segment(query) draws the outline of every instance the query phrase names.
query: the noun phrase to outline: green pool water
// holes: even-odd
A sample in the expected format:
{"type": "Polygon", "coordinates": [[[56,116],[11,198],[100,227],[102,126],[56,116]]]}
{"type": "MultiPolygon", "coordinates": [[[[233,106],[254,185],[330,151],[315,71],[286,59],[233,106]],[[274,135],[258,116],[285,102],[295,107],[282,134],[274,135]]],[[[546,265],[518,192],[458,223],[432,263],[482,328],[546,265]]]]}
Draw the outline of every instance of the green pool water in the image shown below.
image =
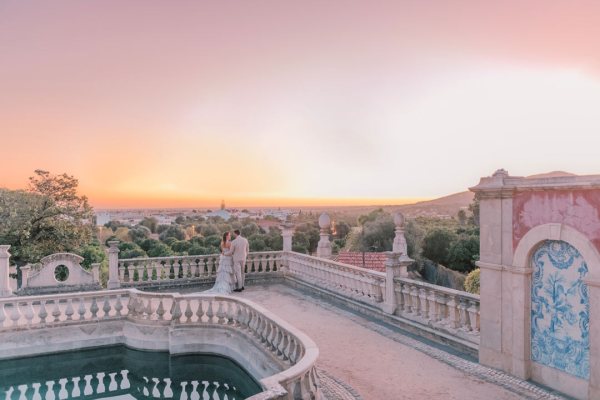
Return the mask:
{"type": "Polygon", "coordinates": [[[211,355],[180,355],[174,356],[161,352],[147,352],[132,350],[122,346],[69,352],[51,355],[0,361],[0,399],[13,400],[114,399],[152,399],[223,400],[244,399],[261,391],[259,384],[242,368],[230,359],[211,355]]]}

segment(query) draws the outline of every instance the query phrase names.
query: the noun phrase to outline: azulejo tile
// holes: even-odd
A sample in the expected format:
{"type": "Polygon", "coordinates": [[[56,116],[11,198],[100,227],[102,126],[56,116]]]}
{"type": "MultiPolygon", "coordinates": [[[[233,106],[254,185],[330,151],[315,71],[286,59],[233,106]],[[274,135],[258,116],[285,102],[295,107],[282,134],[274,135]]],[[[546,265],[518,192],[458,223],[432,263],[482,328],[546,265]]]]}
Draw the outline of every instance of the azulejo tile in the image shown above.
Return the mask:
{"type": "Polygon", "coordinates": [[[584,379],[589,379],[589,305],[587,287],[582,281],[588,271],[587,264],[577,249],[563,241],[545,241],[533,254],[532,306],[531,313],[531,357],[534,361],[584,379]]]}

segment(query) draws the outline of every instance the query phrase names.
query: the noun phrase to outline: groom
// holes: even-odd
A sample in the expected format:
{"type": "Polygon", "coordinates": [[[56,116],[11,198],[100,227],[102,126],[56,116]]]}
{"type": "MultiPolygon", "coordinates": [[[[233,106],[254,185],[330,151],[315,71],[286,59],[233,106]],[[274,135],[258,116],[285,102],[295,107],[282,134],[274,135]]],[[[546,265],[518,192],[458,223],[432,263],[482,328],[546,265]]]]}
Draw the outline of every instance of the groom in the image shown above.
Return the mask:
{"type": "Polygon", "coordinates": [[[249,251],[249,244],[247,239],[241,236],[240,230],[236,229],[234,232],[234,239],[231,243],[230,249],[225,255],[231,255],[233,259],[233,266],[236,279],[236,288],[233,292],[240,292],[244,290],[244,283],[245,277],[244,268],[249,251]]]}

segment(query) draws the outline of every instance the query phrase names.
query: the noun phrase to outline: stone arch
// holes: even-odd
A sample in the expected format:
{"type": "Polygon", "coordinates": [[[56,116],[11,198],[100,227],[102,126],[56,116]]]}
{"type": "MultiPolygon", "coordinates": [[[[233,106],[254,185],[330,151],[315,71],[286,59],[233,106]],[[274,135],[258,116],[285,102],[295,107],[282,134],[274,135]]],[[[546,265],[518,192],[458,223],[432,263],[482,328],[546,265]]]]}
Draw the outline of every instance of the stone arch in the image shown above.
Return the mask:
{"type": "MultiPolygon", "coordinates": [[[[513,356],[512,367],[521,377],[547,384],[551,381],[560,390],[577,398],[594,398],[587,394],[588,386],[585,382],[591,383],[599,377],[600,371],[596,370],[592,364],[595,354],[600,353],[600,341],[592,339],[600,336],[590,328],[589,333],[590,337],[589,346],[590,363],[589,380],[569,375],[565,372],[533,362],[531,358],[531,343],[532,331],[531,320],[532,300],[531,296],[532,284],[532,275],[534,268],[532,260],[535,253],[546,241],[558,241],[565,242],[576,249],[587,264],[588,270],[587,276],[583,281],[588,287],[595,286],[600,279],[600,254],[594,245],[588,237],[571,226],[559,223],[549,223],[534,227],[524,235],[514,251],[512,269],[513,276],[512,280],[515,296],[512,300],[512,313],[514,320],[512,331],[513,345],[512,350],[513,356]]],[[[590,322],[597,306],[590,299],[590,322]]]]}
{"type": "Polygon", "coordinates": [[[527,269],[531,270],[531,257],[541,243],[547,240],[558,240],[566,242],[577,249],[585,260],[588,266],[589,270],[588,280],[600,281],[600,254],[594,245],[587,236],[575,229],[567,225],[558,223],[550,223],[537,226],[533,228],[521,239],[514,252],[513,261],[513,267],[521,269],[527,269]]]}

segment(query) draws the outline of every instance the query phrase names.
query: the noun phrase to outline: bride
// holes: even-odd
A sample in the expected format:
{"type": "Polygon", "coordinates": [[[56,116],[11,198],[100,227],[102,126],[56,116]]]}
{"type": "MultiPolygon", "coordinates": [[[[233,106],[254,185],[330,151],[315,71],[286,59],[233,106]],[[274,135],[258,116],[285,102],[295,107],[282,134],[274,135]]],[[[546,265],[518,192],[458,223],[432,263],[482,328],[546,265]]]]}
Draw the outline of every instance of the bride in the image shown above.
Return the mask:
{"type": "Polygon", "coordinates": [[[222,241],[220,245],[221,253],[214,286],[203,293],[216,294],[230,294],[234,286],[234,280],[233,261],[232,256],[227,256],[223,253],[231,247],[230,232],[223,233],[222,241]]]}

